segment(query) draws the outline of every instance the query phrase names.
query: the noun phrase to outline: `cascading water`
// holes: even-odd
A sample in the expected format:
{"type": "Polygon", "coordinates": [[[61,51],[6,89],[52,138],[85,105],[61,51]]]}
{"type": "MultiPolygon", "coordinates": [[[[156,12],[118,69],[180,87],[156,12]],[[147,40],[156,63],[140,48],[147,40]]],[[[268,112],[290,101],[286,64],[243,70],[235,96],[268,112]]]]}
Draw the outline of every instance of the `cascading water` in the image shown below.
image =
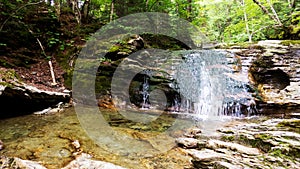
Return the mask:
{"type": "Polygon", "coordinates": [[[144,83],[143,81],[142,86],[141,93],[143,101],[142,105],[142,109],[150,108],[149,107],[149,86],[150,88],[148,78],[147,76],[144,76],[144,83]]]}
{"type": "MultiPolygon", "coordinates": [[[[178,66],[176,77],[177,81],[179,84],[179,91],[185,99],[184,103],[181,108],[181,110],[191,110],[198,116],[196,117],[207,119],[207,118],[220,117],[226,115],[241,116],[244,109],[242,105],[247,105],[252,96],[247,91],[246,85],[243,81],[239,81],[238,77],[234,78],[235,74],[230,66],[231,66],[234,61],[228,59],[227,54],[219,51],[204,50],[202,51],[195,51],[188,53],[183,56],[184,62],[178,66]]],[[[249,112],[252,111],[248,109],[249,112]]]]}

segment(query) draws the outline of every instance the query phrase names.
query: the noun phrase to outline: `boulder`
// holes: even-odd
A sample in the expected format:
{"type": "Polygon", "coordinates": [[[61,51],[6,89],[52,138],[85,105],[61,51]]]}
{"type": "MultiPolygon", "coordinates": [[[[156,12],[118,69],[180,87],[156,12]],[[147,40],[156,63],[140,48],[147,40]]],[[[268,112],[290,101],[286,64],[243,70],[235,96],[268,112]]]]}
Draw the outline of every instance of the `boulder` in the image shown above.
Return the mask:
{"type": "Polygon", "coordinates": [[[33,113],[33,112],[42,110],[46,108],[55,106],[60,102],[70,102],[70,93],[55,92],[51,91],[41,90],[33,86],[25,84],[17,79],[10,79],[8,80],[0,76],[0,101],[1,109],[0,118],[4,118],[33,113]]]}

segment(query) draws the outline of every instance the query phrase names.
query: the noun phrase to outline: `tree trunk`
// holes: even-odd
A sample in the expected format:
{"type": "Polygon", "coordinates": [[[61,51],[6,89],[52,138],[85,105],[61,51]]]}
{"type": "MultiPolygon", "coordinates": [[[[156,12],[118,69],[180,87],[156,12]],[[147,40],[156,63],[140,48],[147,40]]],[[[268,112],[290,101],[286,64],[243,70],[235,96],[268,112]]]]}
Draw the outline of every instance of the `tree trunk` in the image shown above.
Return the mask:
{"type": "Polygon", "coordinates": [[[80,25],[81,23],[81,11],[79,9],[78,4],[78,0],[70,0],[72,10],[74,14],[78,24],[80,25]]]}
{"type": "Polygon", "coordinates": [[[146,0],[146,7],[145,5],[146,12],[148,12],[149,0],[146,0]]]}
{"type": "Polygon", "coordinates": [[[249,29],[248,19],[247,15],[246,10],[245,0],[242,0],[241,4],[243,8],[244,17],[246,28],[247,33],[249,42],[251,43],[252,41],[252,36],[249,29]]]}
{"type": "Polygon", "coordinates": [[[58,22],[60,20],[61,8],[61,0],[55,0],[54,3],[55,11],[57,18],[58,22]]]}
{"type": "Polygon", "coordinates": [[[297,0],[291,0],[290,5],[292,9],[295,9],[296,8],[296,4],[295,1],[297,0]]]}
{"type": "Polygon", "coordinates": [[[277,21],[277,24],[278,22],[281,27],[283,25],[278,16],[278,15],[272,5],[271,1],[269,0],[266,1],[269,3],[269,4],[274,16],[275,16],[275,17],[277,21]]]}
{"type": "Polygon", "coordinates": [[[271,14],[266,7],[261,4],[258,0],[253,0],[253,2],[259,6],[262,10],[264,13],[265,13],[273,20],[280,26],[282,26],[282,24],[279,19],[279,22],[278,20],[273,14],[272,16],[272,12],[271,14]]]}
{"type": "MultiPolygon", "coordinates": [[[[297,0],[288,0],[288,4],[291,9],[294,10],[296,8],[296,4],[295,1],[297,0]]],[[[298,3],[299,3],[299,2],[298,1],[298,3]]]]}
{"type": "Polygon", "coordinates": [[[90,6],[89,8],[90,4],[90,0],[85,0],[81,9],[81,14],[82,16],[81,21],[87,23],[89,18],[89,10],[90,6]]]}
{"type": "Polygon", "coordinates": [[[111,3],[110,17],[110,23],[113,19],[114,11],[114,6],[115,0],[112,0],[111,3]]]}

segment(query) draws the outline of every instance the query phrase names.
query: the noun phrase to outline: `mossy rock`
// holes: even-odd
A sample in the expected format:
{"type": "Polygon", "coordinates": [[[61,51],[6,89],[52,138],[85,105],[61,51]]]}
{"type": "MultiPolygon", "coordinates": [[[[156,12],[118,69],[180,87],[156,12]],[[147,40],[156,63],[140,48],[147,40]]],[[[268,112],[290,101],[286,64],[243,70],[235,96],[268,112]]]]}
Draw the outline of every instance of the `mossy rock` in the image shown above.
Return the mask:
{"type": "Polygon", "coordinates": [[[262,50],[266,48],[261,46],[260,46],[255,43],[257,42],[242,42],[238,43],[235,43],[221,44],[217,46],[216,47],[216,48],[221,49],[257,49],[262,50]]]}
{"type": "Polygon", "coordinates": [[[170,37],[163,35],[146,34],[142,34],[141,36],[144,40],[146,44],[147,48],[155,48],[167,50],[178,50],[187,49],[191,49],[191,48],[182,42],[178,40],[171,37],[170,37]]]}
{"type": "Polygon", "coordinates": [[[287,46],[296,45],[294,46],[299,46],[300,48],[300,40],[283,40],[280,44],[287,46]]]}
{"type": "Polygon", "coordinates": [[[279,127],[287,128],[287,130],[295,132],[300,134],[300,119],[297,119],[293,120],[286,120],[282,122],[281,122],[276,126],[279,127]]]}

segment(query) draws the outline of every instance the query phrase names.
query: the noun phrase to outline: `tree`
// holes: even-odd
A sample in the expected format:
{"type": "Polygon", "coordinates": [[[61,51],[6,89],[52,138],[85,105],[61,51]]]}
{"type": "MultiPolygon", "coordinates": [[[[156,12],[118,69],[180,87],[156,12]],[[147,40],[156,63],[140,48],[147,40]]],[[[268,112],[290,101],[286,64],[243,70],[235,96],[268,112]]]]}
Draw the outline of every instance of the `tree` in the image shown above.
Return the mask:
{"type": "Polygon", "coordinates": [[[271,10],[273,13],[273,14],[263,5],[262,4],[259,0],[253,0],[253,2],[257,4],[265,14],[266,14],[278,24],[278,26],[282,26],[282,24],[275,10],[272,5],[270,0],[267,0],[271,9],[271,10]]]}

